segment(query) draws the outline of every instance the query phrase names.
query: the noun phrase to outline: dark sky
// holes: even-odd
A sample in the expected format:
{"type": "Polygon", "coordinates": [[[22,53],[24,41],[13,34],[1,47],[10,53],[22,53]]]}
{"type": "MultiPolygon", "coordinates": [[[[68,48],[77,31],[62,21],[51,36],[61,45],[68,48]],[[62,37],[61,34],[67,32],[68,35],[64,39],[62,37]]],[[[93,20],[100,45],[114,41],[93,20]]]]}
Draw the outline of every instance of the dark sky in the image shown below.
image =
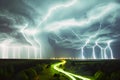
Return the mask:
{"type": "Polygon", "coordinates": [[[99,46],[104,48],[108,46],[107,42],[111,41],[110,45],[111,47],[108,49],[106,49],[106,54],[110,54],[110,48],[112,49],[115,58],[120,58],[120,51],[119,53],[120,45],[120,14],[119,16],[120,10],[120,1],[118,0],[0,0],[0,43],[9,46],[14,45],[18,45],[41,46],[42,51],[41,53],[43,54],[42,58],[61,57],[74,57],[81,58],[81,48],[85,47],[84,51],[85,57],[88,58],[92,56],[92,47],[96,45],[96,51],[96,55],[101,53],[99,49],[100,49],[99,46]],[[37,29],[37,33],[36,31],[34,35],[34,29],[37,29]],[[23,33],[20,31],[24,29],[23,33]],[[95,44],[98,42],[98,45],[95,44]],[[85,43],[88,42],[87,44],[85,43]]]}

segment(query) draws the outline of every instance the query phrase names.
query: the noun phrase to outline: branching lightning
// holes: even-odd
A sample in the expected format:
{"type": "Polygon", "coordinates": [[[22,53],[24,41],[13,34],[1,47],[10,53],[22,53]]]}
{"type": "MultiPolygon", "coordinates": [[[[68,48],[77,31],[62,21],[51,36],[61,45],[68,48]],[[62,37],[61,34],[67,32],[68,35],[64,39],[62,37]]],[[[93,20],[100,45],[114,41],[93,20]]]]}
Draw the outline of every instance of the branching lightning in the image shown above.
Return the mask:
{"type": "Polygon", "coordinates": [[[88,14],[86,18],[77,20],[78,19],[73,18],[71,19],[67,19],[59,21],[55,21],[50,23],[47,23],[47,20],[53,15],[55,11],[59,11],[59,9],[65,8],[69,9],[70,8],[76,4],[78,0],[71,0],[66,3],[60,4],[55,5],[48,9],[47,13],[44,15],[42,20],[39,20],[40,23],[37,24],[36,28],[28,28],[30,27],[29,24],[25,24],[19,32],[21,32],[25,39],[29,44],[27,46],[25,45],[14,45],[10,46],[14,48],[10,49],[6,43],[2,45],[0,45],[1,49],[2,49],[1,53],[3,54],[2,57],[3,58],[9,58],[9,54],[10,50],[12,55],[14,55],[10,58],[20,58],[23,51],[27,54],[27,58],[29,59],[30,57],[34,55],[34,57],[31,57],[36,59],[39,58],[43,58],[42,55],[43,45],[42,45],[40,40],[38,36],[39,35],[43,32],[49,33],[50,32],[56,35],[60,40],[54,39],[56,44],[60,45],[61,46],[62,44],[62,47],[69,48],[71,47],[81,51],[80,54],[79,58],[82,59],[86,59],[85,55],[85,49],[87,46],[88,48],[90,44],[94,44],[93,45],[89,47],[92,49],[92,59],[98,59],[98,57],[96,55],[96,47],[100,49],[100,59],[114,59],[113,54],[113,52],[111,46],[112,39],[107,40],[104,40],[102,44],[107,44],[107,46],[103,47],[98,43],[101,43],[100,39],[98,39],[98,37],[100,33],[99,31],[102,30],[101,25],[101,23],[97,31],[95,31],[95,33],[91,35],[90,33],[90,36],[87,32],[87,34],[79,34],[73,30],[71,29],[76,28],[87,28],[91,26],[93,24],[99,22],[101,22],[101,19],[105,18],[111,13],[117,10],[119,5],[115,3],[111,3],[104,5],[101,6],[90,12],[88,12],[88,14]],[[64,39],[60,34],[62,33],[57,33],[61,30],[67,30],[70,29],[71,31],[71,35],[73,35],[77,37],[77,39],[76,40],[68,39],[64,39]],[[78,42],[80,43],[79,46],[77,46],[79,45],[74,43],[78,42]],[[82,39],[81,38],[82,36],[86,38],[82,39]],[[68,41],[71,43],[66,43],[66,41],[68,41]],[[100,13],[95,13],[97,11],[100,13]],[[85,37],[86,35],[87,37],[87,38],[85,37]],[[45,25],[42,25],[43,24],[45,25]]]}
{"type": "Polygon", "coordinates": [[[0,57],[5,58],[21,58],[22,53],[23,54],[27,54],[27,56],[25,56],[29,59],[30,58],[38,59],[36,58],[42,58],[42,53],[41,49],[42,51],[42,46],[40,41],[39,40],[41,39],[38,39],[37,35],[42,32],[40,31],[39,27],[41,27],[41,23],[42,24],[47,21],[47,20],[54,12],[55,11],[59,9],[60,8],[68,8],[73,5],[74,5],[77,0],[72,0],[64,4],[59,4],[52,7],[48,10],[48,12],[44,17],[38,26],[34,29],[28,28],[30,27],[29,24],[26,24],[22,26],[23,28],[18,32],[21,32],[25,39],[30,45],[24,46],[26,45],[21,46],[21,45],[10,46],[13,48],[9,49],[10,47],[6,43],[0,46],[2,51],[1,50],[2,56],[0,57]],[[11,57],[9,57],[10,54],[13,56],[11,57]],[[34,55],[33,57],[29,57],[32,55],[34,55]],[[33,53],[31,51],[32,49],[33,53]],[[8,52],[12,52],[10,53],[8,52]]]}
{"type": "MultiPolygon", "coordinates": [[[[114,59],[112,50],[110,46],[110,45],[112,41],[113,40],[108,40],[107,42],[101,43],[103,44],[107,44],[107,46],[105,48],[99,45],[99,41],[100,43],[101,41],[100,42],[99,39],[94,42],[93,42],[95,37],[96,39],[99,34],[102,27],[101,26],[101,22],[100,25],[96,33],[92,35],[89,35],[88,38],[87,37],[84,41],[86,43],[83,44],[83,40],[82,41],[81,36],[84,36],[79,34],[78,34],[72,30],[71,31],[73,34],[74,35],[76,36],[79,42],[82,43],[82,44],[81,43],[79,49],[78,47],[77,49],[81,51],[80,54],[82,55],[78,57],[81,59],[86,59],[86,57],[84,55],[85,51],[84,53],[85,49],[85,47],[88,47],[90,43],[94,44],[95,45],[91,46],[92,50],[92,59],[108,59],[108,53],[105,51],[109,50],[110,51],[110,55],[109,59],[114,59]],[[99,58],[97,58],[96,54],[98,54],[94,51],[97,51],[95,49],[96,47],[100,48],[100,53],[101,51],[100,56],[99,58]]],[[[57,37],[59,37],[62,41],[59,41],[55,40],[57,44],[61,45],[61,44],[63,41],[63,47],[65,47],[69,48],[70,46],[71,45],[67,45],[64,41],[65,41],[63,37],[62,39],[61,36],[57,34],[56,33],[57,37]]],[[[72,46],[74,45],[74,46],[77,44],[73,44],[77,41],[67,40],[70,41],[72,46]]]]}
{"type": "MultiPolygon", "coordinates": [[[[47,21],[47,19],[51,16],[54,11],[59,9],[60,8],[66,8],[71,6],[75,4],[76,0],[71,0],[73,1],[69,1],[68,3],[63,4],[59,4],[50,8],[48,11],[48,12],[42,20],[40,24],[39,24],[35,30],[37,30],[41,25],[42,24],[47,21]]],[[[38,41],[38,36],[37,38],[35,34],[34,36],[34,40],[39,44],[40,48],[38,49],[40,49],[40,53],[38,54],[40,54],[40,58],[42,58],[42,50],[41,52],[42,48],[41,50],[42,46],[39,40],[38,41]]],[[[39,32],[41,32],[40,30],[39,32]]],[[[45,28],[45,30],[46,30],[46,29],[45,28]]],[[[37,55],[36,54],[36,56],[37,56],[37,55]]]]}
{"type": "Polygon", "coordinates": [[[116,7],[119,6],[113,3],[111,3],[107,5],[99,8],[97,9],[101,12],[96,15],[92,15],[85,19],[78,21],[77,21],[74,19],[65,20],[57,22],[56,22],[49,24],[47,24],[49,25],[45,27],[45,30],[52,31],[56,31],[60,29],[63,29],[63,26],[65,28],[69,28],[75,26],[81,27],[85,27],[86,25],[90,25],[95,22],[106,16],[108,16],[106,15],[116,10],[116,7]]]}
{"type": "Polygon", "coordinates": [[[104,59],[108,59],[108,53],[106,52],[107,50],[107,48],[110,52],[110,59],[114,59],[111,47],[110,46],[110,45],[112,41],[113,40],[109,40],[105,43],[107,43],[107,46],[105,48],[99,45],[99,40],[100,39],[96,40],[95,44],[96,42],[96,47],[97,45],[100,49],[101,51],[101,58],[104,59]]]}
{"type": "MultiPolygon", "coordinates": [[[[92,23],[96,22],[96,21],[101,19],[106,16],[108,16],[106,15],[110,13],[115,10],[116,10],[116,6],[119,6],[113,3],[111,3],[107,5],[102,7],[99,7],[98,10],[101,10],[99,11],[101,12],[96,15],[91,15],[89,18],[78,21],[75,21],[75,19],[65,20],[60,22],[59,20],[59,22],[55,22],[51,24],[48,24],[50,25],[45,27],[46,29],[44,30],[48,29],[47,30],[52,32],[52,31],[54,32],[55,30],[55,32],[61,29],[63,29],[63,26],[66,30],[66,28],[70,28],[71,25],[71,27],[76,26],[81,27],[92,24],[92,23]],[[105,9],[107,10],[104,10],[105,9]]],[[[98,47],[99,47],[101,51],[100,55],[101,53],[101,59],[106,59],[108,58],[107,55],[106,51],[108,47],[108,50],[109,48],[111,56],[110,59],[113,59],[113,55],[111,47],[109,45],[111,44],[107,42],[107,47],[107,48],[106,48],[102,48],[98,43],[97,40],[94,44],[94,46],[92,48],[92,58],[95,59],[97,58],[95,54],[96,54],[95,52],[95,48],[98,47]]],[[[85,40],[85,44],[80,47],[81,51],[81,55],[80,58],[85,59],[84,52],[84,48],[88,46],[88,45],[92,40],[92,38],[96,38],[99,33],[99,29],[96,34],[92,36],[88,37],[89,38],[85,40]]],[[[80,41],[81,41],[79,35],[78,37],[78,33],[77,35],[73,30],[72,32],[79,40],[80,41]]],[[[58,34],[57,36],[61,39],[62,39],[58,34]]],[[[59,41],[56,40],[56,42],[60,43],[59,42],[59,41]]],[[[100,28],[101,30],[101,26],[100,24],[100,28]]],[[[61,41],[63,42],[66,40],[61,41]]]]}
{"type": "Polygon", "coordinates": [[[54,12],[55,11],[59,9],[60,8],[66,8],[71,6],[74,5],[77,0],[71,0],[67,3],[63,4],[58,4],[52,7],[48,10],[48,12],[43,19],[38,27],[43,23],[46,21],[47,21],[47,20],[54,12]]]}

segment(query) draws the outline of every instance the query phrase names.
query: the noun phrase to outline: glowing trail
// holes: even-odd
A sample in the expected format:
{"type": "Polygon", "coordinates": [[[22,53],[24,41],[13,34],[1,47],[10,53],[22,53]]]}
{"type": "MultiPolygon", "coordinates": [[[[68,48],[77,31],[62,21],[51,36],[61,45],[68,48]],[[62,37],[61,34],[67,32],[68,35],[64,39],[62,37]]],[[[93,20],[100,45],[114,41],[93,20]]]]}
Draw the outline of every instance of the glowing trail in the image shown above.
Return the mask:
{"type": "Polygon", "coordinates": [[[67,61],[62,61],[62,62],[54,64],[53,67],[53,68],[59,72],[60,72],[68,76],[70,79],[75,80],[76,80],[73,76],[69,75],[70,74],[62,69],[58,68],[60,65],[64,65],[66,62],[67,61]]]}
{"type": "Polygon", "coordinates": [[[64,69],[59,68],[60,65],[64,65],[66,62],[64,59],[63,61],[52,65],[55,70],[57,70],[57,71],[62,73],[69,77],[71,80],[76,80],[75,77],[83,80],[90,80],[90,79],[82,76],[71,73],[63,70],[64,69]]]}

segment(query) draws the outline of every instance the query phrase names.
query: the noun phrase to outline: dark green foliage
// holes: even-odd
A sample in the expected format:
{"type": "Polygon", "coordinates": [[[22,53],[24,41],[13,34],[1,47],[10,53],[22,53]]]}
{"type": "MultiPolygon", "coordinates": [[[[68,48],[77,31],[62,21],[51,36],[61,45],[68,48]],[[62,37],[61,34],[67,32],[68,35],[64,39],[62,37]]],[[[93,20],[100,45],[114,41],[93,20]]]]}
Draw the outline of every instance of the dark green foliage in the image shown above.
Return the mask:
{"type": "Polygon", "coordinates": [[[50,68],[51,65],[49,63],[46,67],[46,68],[50,68]]]}
{"type": "Polygon", "coordinates": [[[95,74],[95,80],[105,80],[105,74],[101,71],[97,71],[95,74]]]}
{"type": "Polygon", "coordinates": [[[43,70],[43,69],[42,65],[38,64],[34,67],[34,68],[37,73],[37,74],[41,74],[43,70]]]}
{"type": "Polygon", "coordinates": [[[53,76],[53,80],[60,80],[60,74],[54,74],[53,76]]]}
{"type": "MultiPolygon", "coordinates": [[[[14,64],[10,64],[10,62],[8,65],[7,61],[5,65],[0,66],[0,80],[42,80],[40,79],[44,80],[44,77],[47,80],[69,80],[64,74],[63,77],[61,73],[51,74],[51,71],[50,71],[52,67],[51,66],[52,63],[55,63],[59,61],[53,61],[53,62],[49,60],[43,61],[39,61],[39,60],[37,61],[27,61],[29,62],[25,61],[21,62],[20,63],[16,61],[14,64]],[[49,78],[46,78],[47,77],[49,78]]],[[[59,68],[63,68],[62,69],[72,73],[75,73],[79,75],[79,74],[85,76],[92,77],[92,79],[97,80],[120,80],[120,61],[114,60],[116,61],[111,60],[113,61],[86,61],[88,62],[82,61],[67,61],[66,65],[60,65],[59,68]]],[[[11,61],[12,63],[14,62],[12,61],[11,61]]],[[[5,61],[3,62],[5,63],[5,61]]]]}
{"type": "Polygon", "coordinates": [[[120,80],[120,72],[113,72],[111,75],[111,80],[120,80]]]}
{"type": "Polygon", "coordinates": [[[9,65],[0,67],[0,80],[2,79],[7,80],[11,79],[14,73],[14,67],[11,65],[7,66],[9,65]]]}
{"type": "Polygon", "coordinates": [[[37,75],[37,72],[32,68],[28,68],[30,69],[25,70],[25,72],[29,78],[29,80],[33,80],[37,75]]]}
{"type": "Polygon", "coordinates": [[[29,78],[23,70],[22,72],[21,72],[18,74],[17,75],[15,78],[15,80],[29,80],[29,78]]]}

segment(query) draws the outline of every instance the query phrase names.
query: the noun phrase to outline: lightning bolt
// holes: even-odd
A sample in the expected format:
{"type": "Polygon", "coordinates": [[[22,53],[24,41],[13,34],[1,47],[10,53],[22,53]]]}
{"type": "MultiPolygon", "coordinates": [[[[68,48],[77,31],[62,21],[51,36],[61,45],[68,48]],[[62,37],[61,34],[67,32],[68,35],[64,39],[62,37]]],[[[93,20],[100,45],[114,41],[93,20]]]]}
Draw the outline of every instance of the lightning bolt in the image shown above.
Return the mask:
{"type": "MultiPolygon", "coordinates": [[[[98,30],[94,35],[89,37],[86,41],[85,43],[81,48],[81,58],[84,59],[85,59],[84,54],[84,48],[90,43],[91,39],[96,37],[99,33],[99,31],[101,28],[101,23],[100,26],[98,30]]],[[[93,48],[93,54],[92,52],[93,55],[93,59],[96,59],[95,54],[95,46],[91,47],[93,48]]],[[[77,37],[78,37],[78,36],[77,35],[77,37]]]]}
{"type": "Polygon", "coordinates": [[[112,42],[112,40],[110,40],[107,42],[108,48],[110,51],[111,60],[112,59],[114,59],[113,53],[110,45],[112,42]]]}
{"type": "Polygon", "coordinates": [[[108,48],[108,49],[110,52],[110,59],[114,59],[112,50],[110,46],[110,45],[112,41],[113,40],[109,40],[105,43],[107,43],[107,46],[108,47],[104,48],[98,44],[99,42],[99,40],[100,39],[96,40],[95,44],[96,42],[96,47],[97,45],[100,49],[101,51],[100,55],[101,53],[101,59],[108,59],[107,53],[106,52],[107,48],[108,48]]]}
{"type": "Polygon", "coordinates": [[[2,46],[2,58],[8,58],[8,47],[6,46],[2,46]]]}
{"type": "MultiPolygon", "coordinates": [[[[16,58],[18,56],[20,59],[21,55],[19,54],[24,53],[23,50],[24,48],[26,55],[27,53],[27,58],[29,59],[31,54],[30,49],[34,51],[34,57],[35,59],[40,58],[42,58],[42,46],[40,41],[37,36],[38,34],[42,32],[43,31],[38,28],[41,27],[42,24],[47,21],[50,16],[57,10],[61,8],[67,8],[73,5],[74,5],[77,0],[70,0],[70,1],[64,4],[59,4],[54,6],[49,9],[47,14],[46,14],[42,20],[43,21],[39,21],[42,22],[35,28],[34,29],[30,28],[28,27],[30,27],[29,24],[26,23],[26,24],[20,27],[24,27],[18,32],[21,32],[25,39],[30,45],[29,47],[29,45],[26,46],[22,45],[24,46],[18,45],[12,46],[12,51],[11,55],[12,53],[12,58],[16,58]],[[32,48],[30,47],[31,46],[32,46],[32,48]],[[15,54],[17,53],[18,55],[15,54]],[[18,48],[20,49],[17,49],[18,48]]],[[[1,45],[0,46],[2,50],[2,58],[8,58],[8,52],[10,52],[9,48],[8,50],[9,47],[7,47],[6,43],[1,45]]]]}
{"type": "MultiPolygon", "coordinates": [[[[36,29],[27,29],[28,25],[27,23],[24,27],[24,28],[21,29],[21,33],[22,33],[24,37],[27,41],[29,43],[33,46],[34,54],[34,58],[37,59],[37,55],[40,54],[39,58],[41,58],[41,46],[38,41],[39,40],[36,40],[35,36],[39,31],[36,29]],[[40,52],[39,50],[38,53],[36,48],[39,48],[40,52]]],[[[27,57],[29,60],[30,56],[29,47],[26,47],[27,51],[27,57]]]]}
{"type": "Polygon", "coordinates": [[[76,19],[71,19],[62,21],[56,22],[49,24],[47,25],[49,26],[45,26],[45,30],[50,31],[57,31],[64,28],[63,27],[65,28],[63,29],[72,27],[74,26],[79,27],[85,26],[84,27],[87,25],[92,25],[90,24],[94,23],[99,20],[106,16],[110,13],[116,10],[118,8],[115,8],[119,6],[118,5],[114,3],[109,3],[111,4],[106,5],[103,7],[98,8],[98,10],[101,12],[97,14],[99,15],[91,15],[89,18],[78,21],[74,20],[76,19]]]}
{"type": "Polygon", "coordinates": [[[67,3],[63,4],[58,4],[55,6],[51,7],[48,11],[48,12],[41,22],[38,27],[43,23],[48,20],[48,19],[53,13],[54,12],[59,9],[62,8],[66,8],[70,7],[75,4],[77,0],[71,0],[67,3]]]}
{"type": "MultiPolygon", "coordinates": [[[[111,3],[98,8],[97,10],[101,13],[99,13],[96,15],[87,15],[89,16],[88,18],[79,20],[71,19],[59,21],[52,22],[54,23],[47,24],[44,26],[41,25],[44,24],[55,11],[60,9],[61,8],[69,8],[74,5],[78,1],[76,0],[71,0],[68,2],[63,4],[59,4],[55,5],[49,9],[48,10],[47,14],[44,16],[42,20],[40,20],[40,24],[37,25],[35,29],[30,29],[28,24],[25,24],[21,30],[20,31],[23,35],[27,42],[31,44],[29,45],[33,46],[34,53],[35,59],[38,58],[38,53],[40,54],[39,58],[42,58],[42,49],[43,51],[41,41],[40,42],[37,35],[44,31],[45,32],[53,32],[51,33],[57,32],[62,29],[65,29],[73,27],[87,27],[87,25],[91,25],[96,22],[97,22],[108,15],[108,14],[113,12],[113,11],[117,10],[119,5],[115,4],[116,3],[111,3]],[[43,29],[38,29],[41,27],[43,27],[43,29]]],[[[92,54],[94,59],[96,59],[97,58],[95,54],[95,48],[98,47],[101,49],[101,57],[102,59],[105,58],[109,57],[106,54],[106,50],[109,50],[110,52],[111,57],[113,60],[114,56],[113,58],[113,53],[110,45],[111,43],[111,41],[109,41],[107,42],[107,46],[106,48],[102,48],[98,43],[100,42],[98,40],[93,43],[96,45],[92,46],[92,54]]],[[[85,44],[80,47],[79,49],[81,49],[81,58],[84,59],[85,59],[84,52],[85,47],[87,47],[90,42],[91,42],[93,38],[96,38],[99,33],[99,30],[98,30],[95,35],[93,35],[89,37],[85,40],[85,44]]],[[[27,58],[30,58],[30,48],[29,48],[30,46],[27,46],[26,50],[27,54],[27,58]]],[[[80,36],[72,30],[72,33],[77,37],[80,42],[82,42],[82,40],[80,38],[81,34],[80,36]]],[[[66,39],[64,41],[63,38],[57,34],[56,34],[62,42],[69,41],[73,43],[75,43],[69,40],[66,39]]],[[[8,49],[6,47],[3,47],[3,50],[2,53],[6,53],[4,56],[3,54],[3,59],[5,56],[9,56],[7,54],[8,54],[8,50],[7,49],[7,53],[4,49],[4,48],[8,49]]],[[[20,47],[20,49],[21,51],[24,46],[22,47],[20,47]]],[[[58,43],[60,42],[56,40],[56,43],[58,43]]],[[[13,51],[14,54],[16,54],[14,53],[18,51],[14,51],[13,51]]],[[[12,56],[16,57],[15,56],[15,55],[12,56]]],[[[101,29],[101,24],[100,27],[101,29]]],[[[20,51],[19,53],[21,53],[20,51]]]]}
{"type": "MultiPolygon", "coordinates": [[[[48,12],[42,20],[40,24],[36,27],[36,30],[38,30],[41,25],[42,24],[48,20],[48,19],[53,13],[54,12],[60,8],[66,8],[71,6],[74,5],[77,0],[72,0],[67,3],[63,4],[59,4],[50,8],[48,11],[48,12]]],[[[41,52],[42,49],[41,48],[42,46],[37,36],[35,34],[34,36],[34,40],[39,44],[40,48],[40,58],[42,58],[42,50],[41,52]]],[[[38,31],[41,32],[43,31],[38,31]]],[[[45,30],[46,30],[46,29],[45,28],[45,30]]],[[[30,42],[30,41],[29,40],[29,42],[30,42]]],[[[37,55],[36,54],[36,56],[37,56],[37,55]]]]}
{"type": "MultiPolygon", "coordinates": [[[[98,44],[99,40],[98,38],[97,42],[96,40],[93,47],[92,45],[92,57],[93,59],[97,59],[96,53],[95,52],[95,48],[98,47],[99,47],[101,51],[100,55],[101,53],[101,59],[108,59],[107,53],[106,52],[107,48],[109,49],[111,57],[109,58],[111,59],[115,59],[113,57],[113,53],[111,48],[110,45],[111,42],[109,41],[105,43],[107,43],[107,47],[106,48],[104,48],[98,44]]],[[[89,37],[87,37],[89,38],[85,40],[85,44],[83,45],[79,48],[77,49],[81,49],[81,54],[80,58],[82,59],[86,59],[84,55],[84,48],[88,46],[88,45],[92,40],[92,39],[97,37],[98,34],[99,36],[99,32],[101,29],[101,24],[100,22],[100,27],[99,27],[97,32],[93,35],[89,37]]],[[[82,41],[79,35],[72,30],[71,31],[77,38],[81,43],[82,41]]],[[[57,34],[56,33],[57,37],[59,37],[60,41],[61,39],[63,43],[65,40],[64,41],[62,37],[60,37],[61,36],[57,34]]],[[[60,43],[60,42],[56,40],[56,43],[60,43]]],[[[70,41],[69,39],[68,41],[70,41]]],[[[73,40],[72,44],[73,42],[74,42],[73,40]]],[[[73,25],[74,25],[74,24],[73,23],[73,25]]],[[[67,39],[66,38],[66,40],[67,40],[67,39]]],[[[64,44],[65,44],[65,43],[64,42],[64,44]]],[[[74,45],[75,44],[73,44],[73,45],[74,45]]],[[[68,47],[69,47],[69,46],[68,45],[68,47]]]]}
{"type": "MultiPolygon", "coordinates": [[[[80,27],[84,26],[89,25],[96,22],[97,21],[103,18],[104,17],[108,16],[106,15],[112,12],[118,8],[115,8],[119,6],[118,5],[113,3],[111,3],[102,7],[99,7],[98,10],[101,10],[99,11],[101,12],[96,15],[91,15],[89,18],[78,21],[74,20],[76,19],[65,20],[60,22],[59,20],[59,22],[55,22],[51,24],[50,23],[48,27],[47,25],[45,29],[48,31],[53,32],[55,32],[53,31],[58,32],[58,30],[62,29],[66,29],[74,26],[75,28],[76,26],[80,27]]],[[[100,55],[101,53],[101,59],[107,59],[108,57],[106,52],[107,48],[109,49],[111,56],[110,60],[111,59],[113,59],[113,54],[112,50],[110,46],[110,42],[108,40],[107,45],[107,46],[108,47],[104,48],[98,44],[98,39],[96,42],[95,40],[94,46],[92,48],[92,53],[93,59],[96,59],[97,58],[95,54],[95,48],[98,47],[99,47],[101,51],[100,55]]],[[[91,37],[87,37],[89,38],[85,40],[85,44],[83,45],[81,45],[83,46],[77,49],[81,49],[81,54],[80,58],[85,59],[84,52],[84,48],[88,46],[88,45],[94,37],[95,39],[99,33],[99,31],[101,28],[101,23],[100,26],[98,30],[95,34],[95,35],[90,36],[92,35],[89,36],[91,37]]],[[[63,38],[59,36],[59,35],[55,33],[60,40],[62,40],[61,42],[56,40],[54,41],[57,43],[65,42],[67,39],[63,40],[63,38]]],[[[77,37],[80,42],[82,42],[79,35],[77,34],[72,30],[71,30],[73,34],[77,37]]],[[[64,46],[65,44],[68,48],[67,44],[64,43],[64,46]]],[[[68,42],[69,40],[72,44],[73,43],[75,42],[71,42],[69,39],[68,42]]]]}

